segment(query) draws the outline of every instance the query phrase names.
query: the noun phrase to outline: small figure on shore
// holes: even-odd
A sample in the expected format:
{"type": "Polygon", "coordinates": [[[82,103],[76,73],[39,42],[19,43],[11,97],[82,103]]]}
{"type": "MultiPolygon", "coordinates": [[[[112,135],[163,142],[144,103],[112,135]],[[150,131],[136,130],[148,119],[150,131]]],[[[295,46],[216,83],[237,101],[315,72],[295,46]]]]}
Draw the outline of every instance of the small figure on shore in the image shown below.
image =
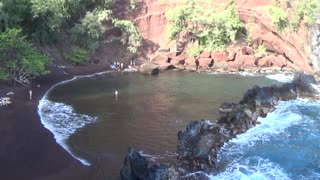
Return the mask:
{"type": "Polygon", "coordinates": [[[120,63],[120,68],[123,69],[124,65],[123,63],[120,63]]]}
{"type": "Polygon", "coordinates": [[[135,61],[137,60],[133,59],[133,66],[136,66],[136,62],[135,61]]]}
{"type": "Polygon", "coordinates": [[[29,93],[29,97],[31,101],[32,99],[32,90],[30,88],[29,93]]]}

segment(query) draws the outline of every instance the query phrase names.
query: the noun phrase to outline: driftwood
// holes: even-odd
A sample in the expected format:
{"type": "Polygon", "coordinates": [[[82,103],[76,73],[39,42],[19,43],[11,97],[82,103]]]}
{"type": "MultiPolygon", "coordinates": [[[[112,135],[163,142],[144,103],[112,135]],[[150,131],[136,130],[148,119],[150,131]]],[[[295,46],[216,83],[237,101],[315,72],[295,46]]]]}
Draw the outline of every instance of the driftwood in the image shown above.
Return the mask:
{"type": "Polygon", "coordinates": [[[0,106],[6,106],[12,103],[9,97],[4,97],[0,98],[0,106]]]}

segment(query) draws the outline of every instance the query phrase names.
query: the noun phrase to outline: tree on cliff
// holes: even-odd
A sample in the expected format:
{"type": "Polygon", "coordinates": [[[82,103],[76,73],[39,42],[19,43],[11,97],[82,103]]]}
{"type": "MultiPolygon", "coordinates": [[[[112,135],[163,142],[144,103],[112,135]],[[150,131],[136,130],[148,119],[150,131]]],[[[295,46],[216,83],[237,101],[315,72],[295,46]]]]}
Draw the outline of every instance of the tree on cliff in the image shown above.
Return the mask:
{"type": "Polygon", "coordinates": [[[85,16],[80,22],[76,24],[72,30],[72,36],[75,42],[84,48],[88,49],[89,51],[93,53],[97,48],[102,35],[105,31],[106,30],[103,24],[104,21],[108,20],[108,19],[110,15],[111,11],[107,10],[103,10],[95,9],[91,12],[87,12],[85,16]]]}
{"type": "Polygon", "coordinates": [[[141,37],[140,32],[136,26],[130,21],[129,20],[125,20],[113,19],[113,23],[115,27],[120,29],[122,33],[121,37],[121,41],[123,45],[126,45],[128,49],[131,53],[135,53],[136,52],[138,47],[140,46],[142,42],[142,38],[141,37]]]}
{"type": "Polygon", "coordinates": [[[48,61],[47,57],[38,53],[37,50],[32,47],[30,43],[26,41],[26,37],[22,35],[22,29],[8,29],[4,32],[0,33],[0,80],[5,80],[13,82],[14,84],[19,83],[23,85],[30,85],[30,80],[38,76],[48,73],[45,67],[48,61]]]}

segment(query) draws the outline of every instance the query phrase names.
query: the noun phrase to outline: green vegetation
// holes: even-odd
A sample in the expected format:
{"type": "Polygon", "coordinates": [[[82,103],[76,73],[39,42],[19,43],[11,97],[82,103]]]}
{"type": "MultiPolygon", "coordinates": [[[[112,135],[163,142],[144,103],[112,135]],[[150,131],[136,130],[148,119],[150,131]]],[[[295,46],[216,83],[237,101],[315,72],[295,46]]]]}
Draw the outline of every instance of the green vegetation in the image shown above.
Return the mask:
{"type": "Polygon", "coordinates": [[[259,45],[257,50],[256,51],[254,55],[256,57],[261,57],[264,53],[265,55],[266,50],[267,50],[265,46],[263,45],[259,45]]]}
{"type": "Polygon", "coordinates": [[[284,30],[287,25],[287,21],[288,13],[281,8],[282,7],[276,6],[272,6],[271,10],[272,22],[273,24],[277,26],[277,27],[280,32],[284,30]]]}
{"type": "MultiPolygon", "coordinates": [[[[85,62],[88,53],[94,53],[98,46],[106,29],[115,27],[105,22],[112,20],[112,15],[111,8],[116,0],[0,0],[0,30],[1,38],[0,61],[1,65],[0,70],[0,79],[18,82],[25,85],[30,83],[29,81],[34,77],[44,74],[48,72],[45,68],[48,58],[40,54],[31,44],[38,46],[48,45],[63,41],[67,47],[77,47],[70,50],[67,48],[61,48],[61,53],[66,54],[65,59],[69,61],[73,64],[81,64],[85,62]]],[[[137,49],[141,44],[141,38],[138,29],[130,21],[114,19],[115,26],[119,27],[123,32],[122,41],[127,45],[130,52],[135,53],[137,49]]],[[[136,6],[136,0],[130,0],[130,6],[133,10],[136,6]]]]}
{"type": "Polygon", "coordinates": [[[309,26],[313,24],[315,20],[315,18],[319,15],[320,7],[320,1],[318,0],[285,0],[275,0],[273,1],[273,5],[271,8],[272,22],[277,26],[279,31],[281,31],[285,29],[285,28],[288,24],[289,21],[291,23],[289,24],[293,31],[297,31],[299,26],[302,21],[308,25],[309,26]]]}
{"type": "Polygon", "coordinates": [[[187,38],[191,41],[197,41],[199,46],[195,45],[189,47],[192,48],[198,48],[195,50],[188,50],[191,54],[195,54],[204,50],[208,50],[209,51],[219,49],[224,49],[227,44],[232,42],[236,40],[237,36],[243,29],[243,25],[235,12],[234,7],[234,3],[232,2],[225,7],[218,11],[208,8],[208,4],[198,3],[196,4],[197,0],[191,0],[184,2],[184,5],[171,9],[167,11],[166,16],[169,21],[167,31],[169,38],[178,41],[183,36],[187,35],[187,38]]]}
{"type": "Polygon", "coordinates": [[[132,9],[132,10],[136,8],[136,2],[137,4],[136,0],[130,0],[130,9],[132,9]]]}
{"type": "Polygon", "coordinates": [[[82,47],[87,49],[91,52],[93,53],[97,48],[99,44],[99,41],[102,35],[105,31],[105,27],[103,26],[103,22],[109,18],[111,11],[107,10],[98,10],[96,9],[92,11],[94,12],[87,12],[84,18],[82,18],[79,24],[78,22],[72,30],[73,40],[82,47]]]}
{"type": "Polygon", "coordinates": [[[114,26],[120,29],[122,33],[121,40],[122,44],[127,46],[128,50],[132,53],[134,53],[136,52],[138,47],[141,45],[142,41],[142,39],[140,33],[138,29],[131,21],[127,20],[125,20],[113,19],[113,22],[114,26]]]}
{"type": "Polygon", "coordinates": [[[319,14],[320,6],[320,1],[318,0],[300,0],[302,1],[298,1],[297,8],[297,12],[300,19],[304,19],[307,24],[307,25],[311,25],[314,23],[315,19],[319,14]]]}
{"type": "Polygon", "coordinates": [[[82,48],[76,47],[74,49],[73,47],[67,56],[66,54],[66,59],[70,62],[76,65],[83,64],[85,61],[88,54],[88,51],[82,48]]]}
{"type": "Polygon", "coordinates": [[[26,37],[22,35],[22,29],[8,29],[0,34],[0,80],[7,80],[13,82],[14,84],[17,82],[23,85],[29,85],[31,80],[36,77],[48,73],[45,67],[48,61],[47,57],[40,54],[32,47],[30,43],[26,41],[26,37]]]}

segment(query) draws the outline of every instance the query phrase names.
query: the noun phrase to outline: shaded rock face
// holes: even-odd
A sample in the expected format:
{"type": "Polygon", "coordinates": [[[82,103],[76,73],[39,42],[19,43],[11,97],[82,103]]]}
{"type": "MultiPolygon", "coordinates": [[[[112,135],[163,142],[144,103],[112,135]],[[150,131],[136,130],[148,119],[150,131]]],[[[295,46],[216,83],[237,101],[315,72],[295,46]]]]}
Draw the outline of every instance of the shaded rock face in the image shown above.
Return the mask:
{"type": "MultiPolygon", "coordinates": [[[[167,176],[165,177],[176,178],[171,176],[177,174],[181,177],[185,177],[187,173],[199,171],[212,172],[216,171],[219,166],[217,159],[218,152],[225,142],[244,132],[258,124],[258,117],[265,117],[270,112],[274,110],[279,101],[285,101],[295,99],[299,97],[309,97],[316,98],[317,91],[313,85],[318,83],[312,75],[297,74],[292,83],[287,83],[280,86],[263,87],[263,88],[256,86],[246,92],[239,103],[223,103],[219,109],[219,117],[216,123],[212,123],[204,120],[191,122],[187,127],[185,131],[179,131],[178,136],[177,155],[178,163],[171,165],[174,173],[169,172],[168,168],[152,167],[155,168],[160,168],[159,171],[153,170],[151,171],[161,172],[167,176]]],[[[148,173],[150,168],[146,162],[140,163],[143,158],[137,155],[133,156],[129,153],[127,157],[139,157],[137,158],[131,158],[130,161],[138,161],[138,163],[125,161],[125,165],[121,172],[128,171],[132,172],[141,167],[148,173]]],[[[146,176],[143,172],[142,175],[146,176]]],[[[198,177],[194,177],[196,180],[198,177]]]]}
{"type": "Polygon", "coordinates": [[[203,121],[195,121],[189,124],[185,132],[180,131],[178,134],[178,140],[179,142],[177,147],[178,159],[182,167],[186,168],[188,172],[192,172],[200,170],[208,172],[216,169],[216,155],[218,150],[228,138],[229,134],[224,127],[217,124],[211,124],[207,121],[201,120],[203,121]]]}
{"type": "Polygon", "coordinates": [[[169,168],[166,166],[162,165],[156,166],[158,165],[150,166],[149,167],[149,163],[145,157],[141,156],[138,152],[131,148],[130,147],[127,155],[124,161],[124,167],[121,169],[120,174],[121,179],[126,180],[159,180],[166,179],[167,176],[168,178],[169,168]]]}
{"type": "Polygon", "coordinates": [[[143,74],[146,74],[155,75],[159,73],[159,66],[156,65],[152,63],[144,63],[146,64],[142,64],[140,67],[139,72],[143,74]]]}

